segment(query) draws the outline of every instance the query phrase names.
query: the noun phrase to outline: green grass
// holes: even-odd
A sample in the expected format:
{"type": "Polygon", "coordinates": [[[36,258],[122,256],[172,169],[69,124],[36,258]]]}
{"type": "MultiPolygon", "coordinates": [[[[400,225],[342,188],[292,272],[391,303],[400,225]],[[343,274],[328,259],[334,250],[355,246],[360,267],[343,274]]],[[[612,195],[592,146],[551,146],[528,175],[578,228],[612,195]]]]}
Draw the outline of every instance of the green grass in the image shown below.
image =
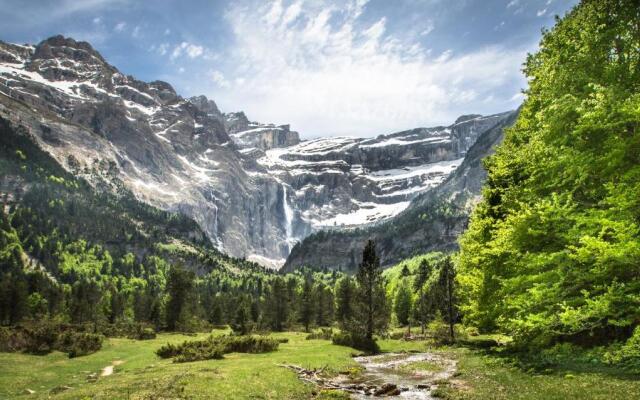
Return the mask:
{"type": "Polygon", "coordinates": [[[521,400],[600,399],[604,400],[619,399],[640,399],[640,376],[628,374],[616,368],[600,365],[592,365],[581,363],[567,363],[556,366],[543,375],[525,371],[511,365],[502,358],[476,350],[464,348],[444,348],[444,354],[454,357],[458,360],[458,371],[453,378],[440,387],[437,394],[442,398],[454,400],[495,400],[508,399],[521,400]]]}
{"type": "Polygon", "coordinates": [[[443,366],[435,362],[429,361],[417,361],[398,366],[398,369],[402,371],[414,373],[417,372],[440,372],[444,370],[443,366]]]}
{"type": "MultiPolygon", "coordinates": [[[[307,368],[325,368],[330,373],[359,370],[350,356],[359,352],[349,348],[332,345],[328,340],[305,340],[306,334],[289,332],[272,335],[289,339],[289,343],[282,343],[276,352],[261,354],[227,354],[223,360],[210,360],[178,364],[157,357],[154,351],[167,342],[178,343],[195,337],[176,334],[160,334],[155,340],[139,341],[124,339],[108,339],[100,352],[70,360],[65,354],[57,352],[44,356],[39,356],[16,353],[0,353],[0,399],[42,398],[63,399],[309,399],[345,399],[344,393],[333,391],[320,391],[314,386],[302,383],[293,371],[278,366],[278,364],[295,364],[307,368]],[[111,364],[116,360],[124,361],[111,376],[99,378],[95,383],[88,382],[86,376],[111,364]],[[73,388],[55,395],[49,395],[50,390],[58,386],[69,386],[73,388]],[[27,388],[37,391],[34,395],[23,394],[27,388]]],[[[421,341],[381,340],[379,344],[384,352],[418,351],[434,351],[443,356],[458,359],[459,373],[443,385],[437,394],[450,399],[640,399],[640,377],[625,374],[616,369],[579,364],[559,366],[546,375],[525,372],[509,365],[499,356],[465,348],[434,347],[432,343],[421,341]]],[[[200,334],[196,338],[204,338],[208,334],[200,334]]]]}
{"type": "MultiPolygon", "coordinates": [[[[177,343],[187,340],[194,340],[193,336],[160,334],[155,340],[139,341],[124,339],[107,339],[101,351],[88,356],[70,359],[65,354],[56,352],[45,356],[39,356],[16,353],[0,353],[0,399],[11,398],[48,398],[51,388],[70,385],[71,389],[50,397],[56,399],[143,399],[168,398],[218,399],[241,398],[266,399],[290,399],[309,398],[316,389],[299,381],[294,372],[276,365],[285,363],[298,365],[308,368],[326,367],[330,371],[336,372],[358,366],[351,358],[354,349],[334,345],[324,340],[305,340],[306,333],[281,333],[272,336],[289,338],[289,343],[281,343],[277,352],[262,354],[227,354],[223,360],[211,360],[179,364],[158,358],[154,353],[160,346],[168,342],[177,343]],[[115,359],[125,362],[115,367],[115,373],[94,383],[87,382],[86,376],[111,364],[115,359]],[[24,395],[25,388],[35,390],[35,395],[24,395]]],[[[204,338],[207,334],[200,334],[197,338],[204,338]]]]}

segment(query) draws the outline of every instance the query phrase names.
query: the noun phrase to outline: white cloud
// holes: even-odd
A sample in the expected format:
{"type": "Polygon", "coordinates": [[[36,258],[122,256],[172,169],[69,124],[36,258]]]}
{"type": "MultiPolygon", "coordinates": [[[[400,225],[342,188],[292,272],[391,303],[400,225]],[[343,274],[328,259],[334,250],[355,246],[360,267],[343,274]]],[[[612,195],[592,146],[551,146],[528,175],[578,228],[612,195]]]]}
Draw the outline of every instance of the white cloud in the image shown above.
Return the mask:
{"type": "Polygon", "coordinates": [[[140,36],[140,32],[141,30],[140,26],[135,26],[135,27],[132,32],[132,37],[137,38],[140,36]]]}
{"type": "Polygon", "coordinates": [[[124,31],[126,27],[126,23],[124,22],[118,22],[114,27],[114,31],[118,32],[122,32],[124,31]]]}
{"type": "Polygon", "coordinates": [[[212,80],[216,83],[217,86],[224,88],[230,87],[230,83],[226,80],[224,76],[221,71],[216,70],[214,70],[210,72],[210,76],[212,80]]]}
{"type": "Polygon", "coordinates": [[[540,10],[536,13],[537,17],[540,17],[545,15],[547,11],[547,8],[543,8],[545,9],[540,10]]]}
{"type": "Polygon", "coordinates": [[[420,36],[425,36],[431,33],[435,28],[433,21],[428,21],[426,27],[420,32],[420,36]]]}
{"type": "Polygon", "coordinates": [[[167,43],[163,43],[159,45],[157,49],[158,53],[159,54],[163,56],[163,55],[167,54],[169,48],[169,44],[167,43]]]}
{"type": "Polygon", "coordinates": [[[170,35],[171,31],[168,27],[166,30],[165,28],[164,35],[167,36],[165,35],[170,35]]]}
{"type": "Polygon", "coordinates": [[[93,18],[92,22],[94,23],[92,24],[98,25],[100,24],[102,20],[101,21],[101,17],[96,17],[94,18],[93,18]]]}
{"type": "Polygon", "coordinates": [[[515,7],[515,6],[519,5],[520,0],[512,0],[507,4],[507,8],[515,7]]]}
{"type": "Polygon", "coordinates": [[[194,59],[203,55],[204,53],[204,47],[200,46],[187,42],[183,42],[175,47],[170,57],[173,61],[174,60],[182,56],[183,54],[188,56],[189,58],[194,59]]]}
{"type": "Polygon", "coordinates": [[[418,42],[420,30],[412,37],[397,37],[387,29],[387,21],[383,18],[367,23],[359,19],[367,2],[354,0],[343,2],[336,1],[331,3],[297,2],[285,7],[280,0],[253,7],[232,6],[226,16],[234,34],[233,46],[208,74],[214,83],[210,90],[218,103],[227,111],[244,109],[253,120],[280,123],[290,123],[305,136],[316,135],[349,134],[361,136],[380,134],[411,127],[449,123],[462,113],[502,111],[513,107],[509,99],[514,91],[525,84],[518,69],[527,51],[490,47],[482,48],[466,54],[447,51],[433,55],[418,42]]]}

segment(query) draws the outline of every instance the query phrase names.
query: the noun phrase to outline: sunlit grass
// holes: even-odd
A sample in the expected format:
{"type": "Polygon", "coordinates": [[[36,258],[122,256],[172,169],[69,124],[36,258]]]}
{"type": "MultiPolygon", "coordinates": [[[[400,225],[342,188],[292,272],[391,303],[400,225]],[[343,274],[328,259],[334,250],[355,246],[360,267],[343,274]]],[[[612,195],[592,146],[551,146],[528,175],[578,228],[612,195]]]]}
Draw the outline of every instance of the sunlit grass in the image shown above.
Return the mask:
{"type": "MultiPolygon", "coordinates": [[[[157,357],[154,351],[167,342],[175,343],[205,337],[209,334],[200,334],[195,337],[176,334],[160,334],[155,340],[139,341],[124,339],[107,339],[101,351],[87,356],[70,359],[64,354],[57,352],[44,356],[39,356],[16,353],[0,353],[0,399],[28,398],[77,399],[276,399],[345,398],[343,393],[332,391],[324,392],[299,380],[294,372],[278,365],[293,364],[306,368],[324,368],[329,375],[347,371],[358,371],[357,364],[351,357],[360,353],[350,348],[333,345],[327,340],[305,340],[306,333],[286,332],[272,335],[289,339],[289,343],[282,343],[277,351],[263,354],[227,354],[223,360],[210,360],[178,364],[157,357]],[[87,375],[99,372],[114,361],[124,361],[115,367],[113,375],[99,378],[97,382],[88,382],[87,375]],[[49,396],[52,388],[68,385],[71,389],[49,396]],[[26,395],[26,389],[34,390],[36,394],[26,395]]],[[[382,352],[432,351],[441,357],[456,358],[459,371],[454,378],[442,383],[437,395],[453,399],[640,399],[640,379],[612,368],[577,365],[559,366],[546,375],[540,375],[511,366],[500,356],[460,347],[437,347],[429,341],[379,340],[382,352]]],[[[413,370],[433,371],[438,364],[417,361],[407,366],[413,370]]]]}

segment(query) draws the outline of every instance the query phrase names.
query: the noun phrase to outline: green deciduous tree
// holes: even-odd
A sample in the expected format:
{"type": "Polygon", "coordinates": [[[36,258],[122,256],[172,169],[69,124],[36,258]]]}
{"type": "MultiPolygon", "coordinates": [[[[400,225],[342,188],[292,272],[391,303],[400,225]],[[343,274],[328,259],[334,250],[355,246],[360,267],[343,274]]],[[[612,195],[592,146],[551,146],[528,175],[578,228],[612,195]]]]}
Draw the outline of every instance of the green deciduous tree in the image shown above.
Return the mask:
{"type": "Polygon", "coordinates": [[[524,69],[529,81],[526,98],[515,126],[507,131],[503,142],[485,163],[488,173],[482,201],[473,213],[468,230],[462,237],[458,279],[466,321],[486,331],[497,329],[515,336],[515,343],[527,347],[545,346],[557,341],[568,341],[590,345],[627,338],[640,319],[640,145],[640,7],[637,0],[584,0],[545,33],[538,52],[528,56],[524,69]]]}
{"type": "Polygon", "coordinates": [[[412,307],[412,294],[406,282],[403,280],[397,290],[394,301],[394,312],[396,316],[397,320],[400,325],[405,326],[409,324],[410,315],[412,307]]]}

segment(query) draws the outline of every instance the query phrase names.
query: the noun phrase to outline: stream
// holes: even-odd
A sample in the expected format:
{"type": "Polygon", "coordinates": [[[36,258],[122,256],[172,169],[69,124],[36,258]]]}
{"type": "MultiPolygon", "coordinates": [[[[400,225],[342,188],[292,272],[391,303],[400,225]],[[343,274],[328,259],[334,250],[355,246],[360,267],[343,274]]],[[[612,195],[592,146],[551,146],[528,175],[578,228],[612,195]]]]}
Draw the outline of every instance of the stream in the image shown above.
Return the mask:
{"type": "Polygon", "coordinates": [[[381,355],[356,357],[353,359],[365,369],[355,376],[343,374],[328,379],[320,377],[317,371],[311,371],[293,366],[287,366],[297,371],[300,378],[305,381],[314,383],[325,389],[333,389],[342,390],[350,393],[352,399],[368,399],[372,397],[383,397],[403,399],[433,399],[430,392],[437,387],[437,382],[451,378],[456,370],[456,361],[432,353],[386,353],[381,355]]]}

